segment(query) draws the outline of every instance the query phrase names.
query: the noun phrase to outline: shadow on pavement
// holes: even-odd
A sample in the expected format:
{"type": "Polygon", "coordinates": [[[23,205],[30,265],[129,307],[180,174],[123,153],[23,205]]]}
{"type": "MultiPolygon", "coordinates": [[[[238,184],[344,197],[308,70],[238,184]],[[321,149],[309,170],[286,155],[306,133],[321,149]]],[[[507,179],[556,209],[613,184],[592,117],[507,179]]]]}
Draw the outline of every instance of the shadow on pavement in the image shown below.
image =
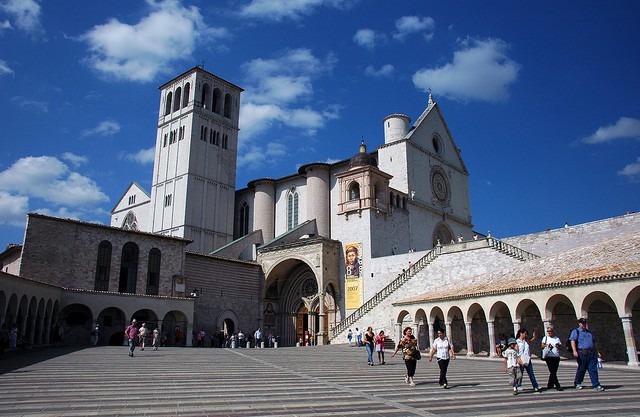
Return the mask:
{"type": "Polygon", "coordinates": [[[21,370],[31,365],[74,352],[89,348],[88,346],[61,346],[57,347],[44,347],[25,350],[15,350],[5,351],[4,355],[0,356],[0,375],[12,372],[29,372],[29,370],[21,370]]]}

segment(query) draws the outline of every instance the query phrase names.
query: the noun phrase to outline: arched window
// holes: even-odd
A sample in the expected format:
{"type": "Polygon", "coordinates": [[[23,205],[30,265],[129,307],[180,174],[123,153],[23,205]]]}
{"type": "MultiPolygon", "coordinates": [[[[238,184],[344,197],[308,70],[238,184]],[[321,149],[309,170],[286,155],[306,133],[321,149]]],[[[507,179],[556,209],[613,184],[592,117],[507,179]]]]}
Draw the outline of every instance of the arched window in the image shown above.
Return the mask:
{"type": "Polygon", "coordinates": [[[94,287],[95,291],[108,291],[109,287],[110,268],[112,249],[112,244],[108,241],[102,241],[99,245],[98,250],[96,268],[94,287]]]}
{"type": "Polygon", "coordinates": [[[135,215],[131,210],[130,212],[128,212],[123,221],[122,229],[126,230],[138,230],[137,219],[135,215]]]}
{"type": "Polygon", "coordinates": [[[220,114],[222,114],[222,92],[219,88],[215,88],[213,94],[213,105],[212,109],[215,113],[220,114]]]}
{"type": "Polygon", "coordinates": [[[161,260],[161,253],[159,249],[154,248],[149,251],[146,294],[149,295],[158,295],[161,260]]]}
{"type": "Polygon", "coordinates": [[[360,199],[360,188],[358,183],[354,181],[350,186],[349,191],[349,200],[351,201],[360,199]]]}
{"type": "Polygon", "coordinates": [[[202,93],[201,97],[200,104],[203,108],[208,109],[210,105],[209,106],[210,96],[210,88],[209,84],[205,83],[202,89],[202,93]]]}
{"type": "Polygon", "coordinates": [[[180,109],[180,105],[181,101],[180,99],[182,92],[182,91],[181,87],[178,87],[175,92],[175,98],[174,102],[173,111],[177,111],[180,109]]]}
{"type": "Polygon", "coordinates": [[[165,115],[169,115],[171,113],[172,105],[172,99],[173,95],[171,91],[167,94],[165,110],[165,115]]]}
{"type": "Polygon", "coordinates": [[[121,257],[121,266],[120,270],[118,292],[123,293],[136,293],[137,276],[139,252],[138,246],[132,242],[128,242],[123,247],[121,257]]]}
{"type": "Polygon", "coordinates": [[[444,245],[449,244],[453,238],[453,234],[449,227],[444,223],[440,223],[436,228],[433,235],[433,243],[432,241],[434,247],[439,244],[444,245]]]}
{"type": "Polygon", "coordinates": [[[232,104],[232,97],[230,93],[226,93],[228,94],[225,94],[224,105],[224,117],[229,118],[231,118],[232,104]]]}
{"type": "Polygon", "coordinates": [[[396,195],[396,205],[399,209],[401,206],[401,198],[399,194],[397,197],[396,195]]]}
{"type": "Polygon", "coordinates": [[[190,88],[190,83],[187,83],[184,88],[182,100],[182,106],[183,108],[188,106],[189,102],[190,88]]]}
{"type": "Polygon", "coordinates": [[[241,206],[240,213],[240,235],[243,236],[247,235],[249,232],[249,213],[250,215],[249,205],[245,202],[243,202],[241,206]]]}
{"type": "Polygon", "coordinates": [[[287,230],[290,230],[294,228],[298,225],[298,193],[293,188],[289,193],[287,199],[287,230]]]}

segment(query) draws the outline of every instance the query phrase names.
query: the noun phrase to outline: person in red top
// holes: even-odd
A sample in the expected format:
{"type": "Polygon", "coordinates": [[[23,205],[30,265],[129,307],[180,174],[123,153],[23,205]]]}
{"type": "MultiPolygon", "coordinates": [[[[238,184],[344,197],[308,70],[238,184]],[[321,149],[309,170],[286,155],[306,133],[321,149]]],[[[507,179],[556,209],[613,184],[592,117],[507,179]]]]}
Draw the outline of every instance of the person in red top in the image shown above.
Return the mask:
{"type": "Polygon", "coordinates": [[[130,324],[125,330],[125,336],[128,340],[129,348],[129,356],[132,357],[134,356],[134,351],[138,334],[138,327],[136,326],[137,320],[133,319],[130,324]]]}
{"type": "Polygon", "coordinates": [[[380,365],[385,364],[384,352],[385,348],[386,337],[383,330],[381,330],[375,339],[375,349],[377,353],[379,362],[380,365]]]}

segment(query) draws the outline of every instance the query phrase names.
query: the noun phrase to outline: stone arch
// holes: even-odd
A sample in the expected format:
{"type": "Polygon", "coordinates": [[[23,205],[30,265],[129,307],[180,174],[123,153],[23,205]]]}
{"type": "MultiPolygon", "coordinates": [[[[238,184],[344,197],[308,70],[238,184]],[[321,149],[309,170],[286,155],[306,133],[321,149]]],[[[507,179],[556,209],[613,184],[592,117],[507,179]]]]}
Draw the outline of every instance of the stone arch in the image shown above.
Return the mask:
{"type": "Polygon", "coordinates": [[[615,303],[609,295],[600,291],[593,291],[587,295],[584,299],[581,309],[587,319],[588,327],[595,337],[598,349],[606,360],[611,361],[627,361],[627,356],[625,338],[619,313],[615,303]]]}
{"type": "Polygon", "coordinates": [[[630,317],[631,321],[631,325],[633,329],[633,338],[635,342],[635,346],[636,352],[638,347],[640,347],[640,286],[637,286],[630,291],[627,296],[625,302],[624,311],[626,316],[630,317]]]}
{"type": "Polygon", "coordinates": [[[189,322],[187,316],[181,311],[173,310],[166,313],[162,320],[164,330],[168,336],[166,342],[168,346],[186,346],[186,337],[191,337],[187,333],[189,322]],[[179,334],[175,331],[178,330],[179,334]]]}
{"type": "Polygon", "coordinates": [[[429,325],[429,321],[425,312],[421,307],[415,312],[415,321],[417,325],[416,338],[418,339],[418,343],[419,349],[427,349],[430,345],[429,325]]]}
{"type": "Polygon", "coordinates": [[[463,312],[459,306],[453,306],[448,309],[446,320],[447,326],[447,336],[452,342],[457,352],[463,351],[466,353],[468,349],[466,338],[466,330],[464,316],[463,312]]]}
{"type": "Polygon", "coordinates": [[[114,307],[108,307],[98,313],[96,320],[96,324],[99,325],[98,340],[98,345],[108,345],[119,346],[125,344],[125,340],[123,331],[129,323],[126,318],[125,314],[121,309],[114,307]]]}
{"type": "Polygon", "coordinates": [[[496,337],[496,341],[502,339],[501,335],[504,335],[505,340],[515,336],[511,312],[507,304],[502,301],[497,301],[490,307],[489,314],[489,320],[494,322],[494,332],[496,337]]]}
{"type": "Polygon", "coordinates": [[[570,299],[564,294],[553,294],[548,300],[545,307],[545,321],[553,323],[555,335],[560,338],[562,343],[564,344],[568,343],[568,338],[572,330],[576,328],[576,322],[577,320],[575,307],[570,299]]]}
{"type": "Polygon", "coordinates": [[[62,342],[75,345],[87,345],[90,343],[91,339],[90,335],[93,321],[93,316],[90,308],[83,304],[71,304],[64,307],[60,313],[60,320],[64,330],[64,334],[62,342]]]}
{"type": "MultiPolygon", "coordinates": [[[[534,337],[538,340],[544,332],[544,325],[539,307],[532,299],[523,299],[518,304],[516,308],[516,321],[519,321],[519,328],[523,328],[527,330],[530,337],[534,337]]],[[[534,343],[529,346],[533,355],[540,356],[541,352],[540,343],[534,343]]],[[[516,330],[514,326],[514,332],[517,336],[516,330]]]]}
{"type": "Polygon", "coordinates": [[[434,248],[439,244],[444,245],[449,244],[453,239],[454,234],[449,226],[445,221],[440,221],[434,228],[432,239],[432,244],[434,248]]]}
{"type": "Polygon", "coordinates": [[[467,321],[471,323],[472,343],[472,351],[476,354],[487,356],[492,352],[488,342],[489,338],[487,320],[485,312],[482,306],[477,303],[473,303],[469,308],[467,312],[467,321]]]}

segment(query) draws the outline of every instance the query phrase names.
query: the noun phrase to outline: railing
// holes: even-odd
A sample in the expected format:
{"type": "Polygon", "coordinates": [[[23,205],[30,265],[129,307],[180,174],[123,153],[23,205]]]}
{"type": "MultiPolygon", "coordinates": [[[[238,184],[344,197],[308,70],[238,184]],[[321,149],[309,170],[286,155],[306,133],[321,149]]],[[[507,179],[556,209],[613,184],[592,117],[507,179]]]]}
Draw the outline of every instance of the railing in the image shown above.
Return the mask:
{"type": "Polygon", "coordinates": [[[330,337],[333,338],[335,337],[361,318],[376,306],[399,288],[406,282],[434,260],[440,252],[440,247],[435,247],[407,269],[402,272],[398,277],[391,282],[351,314],[330,329],[330,337]]]}
{"type": "Polygon", "coordinates": [[[488,237],[487,242],[490,247],[502,253],[506,254],[522,261],[528,261],[539,258],[539,256],[523,250],[517,247],[506,243],[498,239],[492,237],[488,237]]]}

